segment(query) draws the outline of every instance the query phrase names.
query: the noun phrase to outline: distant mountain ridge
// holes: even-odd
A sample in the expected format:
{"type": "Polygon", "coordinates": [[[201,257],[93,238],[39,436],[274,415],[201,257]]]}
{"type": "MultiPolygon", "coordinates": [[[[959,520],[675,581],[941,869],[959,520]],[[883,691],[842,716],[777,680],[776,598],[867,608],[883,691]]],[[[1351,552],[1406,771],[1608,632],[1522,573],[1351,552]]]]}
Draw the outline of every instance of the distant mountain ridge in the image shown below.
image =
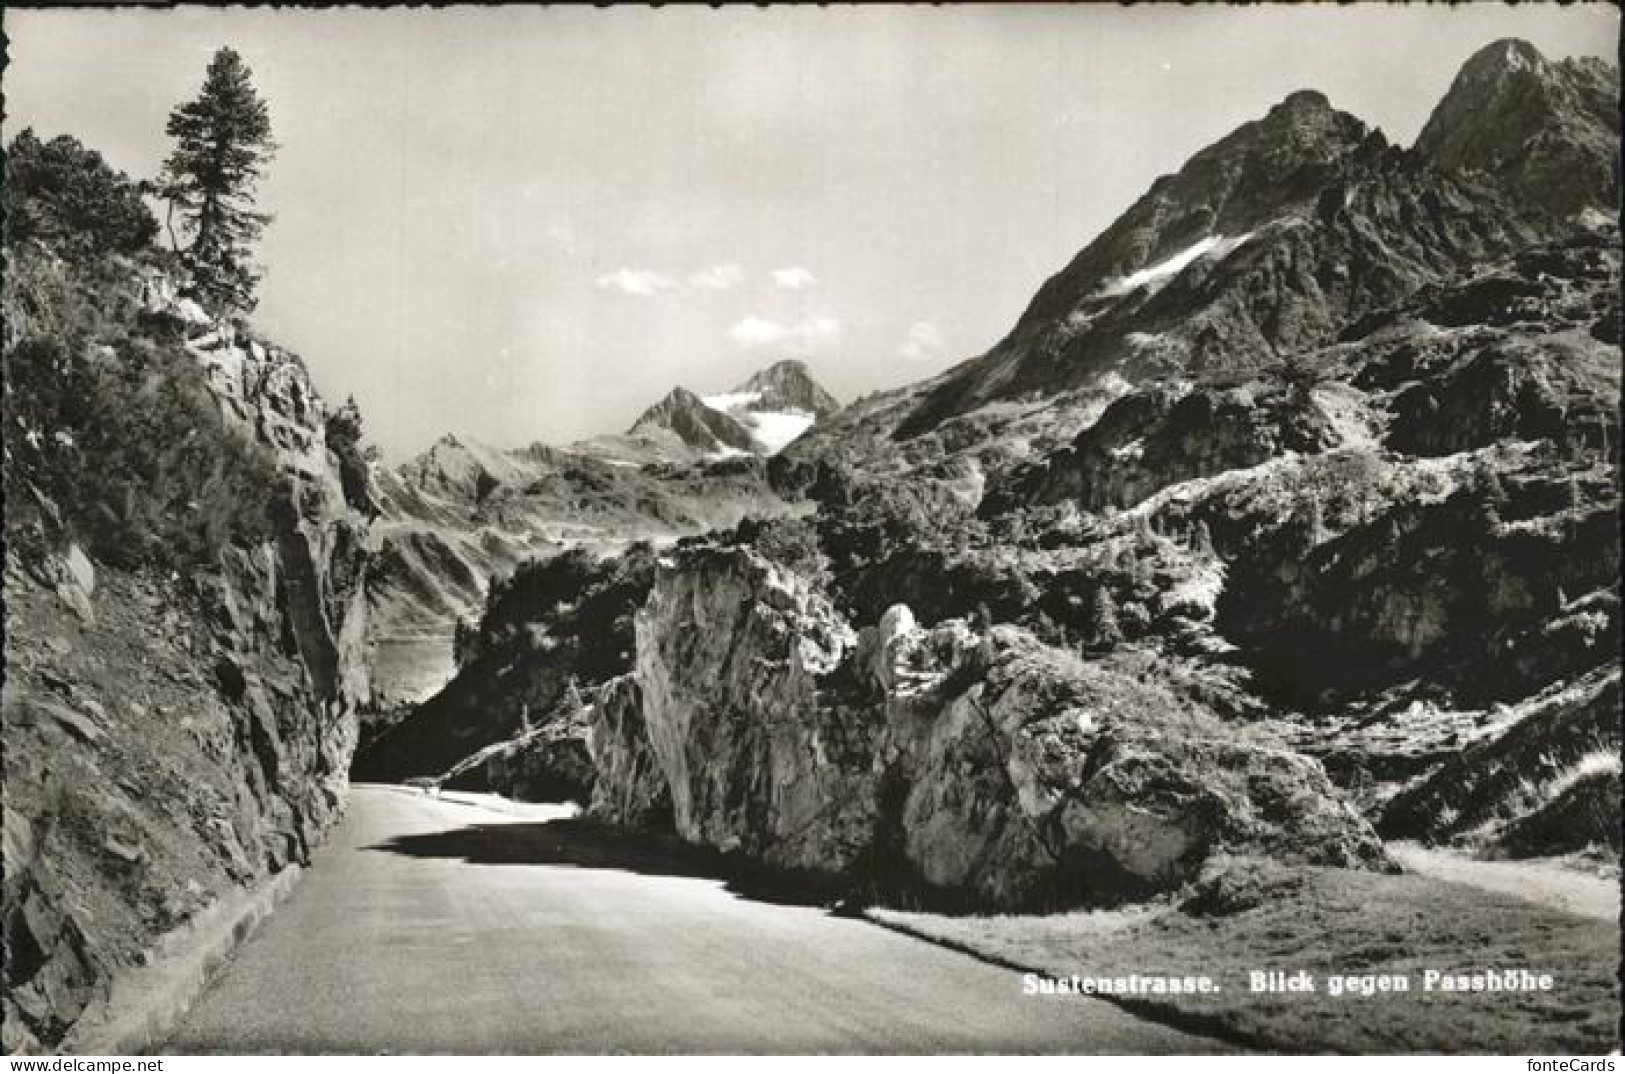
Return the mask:
{"type": "Polygon", "coordinates": [[[662,431],[673,433],[692,449],[710,454],[741,452],[764,455],[776,454],[818,421],[838,412],[841,404],[814,380],[804,361],[789,358],[756,373],[730,392],[701,398],[682,386],[643,413],[629,431],[630,436],[648,435],[662,431]]]}
{"type": "Polygon", "coordinates": [[[510,450],[465,437],[446,433],[422,453],[393,468],[378,468],[373,478],[382,512],[374,531],[377,553],[369,587],[376,679],[381,697],[411,699],[439,686],[453,673],[451,635],[456,622],[478,614],[492,578],[505,575],[523,560],[575,547],[612,552],[637,539],[666,540],[736,523],[747,514],[769,517],[789,510],[767,485],[761,457],[774,454],[821,419],[838,412],[840,404],[816,383],[804,362],[788,360],[763,369],[726,395],[703,398],[680,386],[642,414],[626,434],[600,436],[559,447],[539,443],[510,450]]]}
{"type": "Polygon", "coordinates": [[[1143,197],[1042,287],[1010,333],[987,354],[964,364],[933,387],[897,431],[900,438],[916,436],[950,418],[995,401],[1084,387],[1109,373],[1132,384],[1156,376],[1257,368],[1301,347],[1330,340],[1348,320],[1397,301],[1420,285],[1445,279],[1473,262],[1508,253],[1536,236],[1530,213],[1475,175],[1437,173],[1420,154],[1400,148],[1314,91],[1301,91],[1192,157],[1177,174],[1158,179],[1143,197]]]}
{"type": "Polygon", "coordinates": [[[1472,264],[1504,256],[1545,234],[1548,217],[1568,218],[1585,210],[1617,218],[1620,191],[1619,70],[1595,58],[1549,61],[1527,42],[1506,39],[1482,48],[1466,62],[1411,150],[1398,146],[1312,89],[1292,93],[1267,113],[1195,154],[1176,174],[1158,178],[1140,199],[1041,288],[1009,334],[988,353],[963,363],[928,386],[895,431],[904,440],[992,402],[1090,387],[1109,377],[1135,384],[1149,377],[1257,368],[1309,345],[1330,341],[1347,321],[1391,305],[1423,285],[1442,282],[1472,264]]]}

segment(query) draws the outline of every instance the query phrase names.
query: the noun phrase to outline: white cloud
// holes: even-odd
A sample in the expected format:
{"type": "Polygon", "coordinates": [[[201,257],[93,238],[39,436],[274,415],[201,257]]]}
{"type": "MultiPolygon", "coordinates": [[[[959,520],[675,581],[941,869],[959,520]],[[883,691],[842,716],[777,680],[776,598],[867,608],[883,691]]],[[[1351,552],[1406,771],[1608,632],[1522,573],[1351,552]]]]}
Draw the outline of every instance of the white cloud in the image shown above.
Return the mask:
{"type": "Polygon", "coordinates": [[[772,270],[771,274],[774,285],[780,288],[791,290],[799,290],[816,285],[819,280],[807,269],[799,265],[772,270]]]}
{"type": "Polygon", "coordinates": [[[826,316],[814,317],[793,326],[786,326],[777,322],[751,315],[736,323],[729,331],[729,335],[743,347],[755,347],[784,342],[788,340],[807,346],[832,338],[840,334],[842,326],[837,318],[826,316]]]}
{"type": "Polygon", "coordinates": [[[753,315],[745,318],[734,325],[729,331],[729,335],[740,345],[749,347],[768,344],[780,341],[790,334],[790,330],[777,322],[757,317],[753,315]]]}
{"type": "Polygon", "coordinates": [[[641,296],[648,296],[673,287],[673,281],[660,273],[646,269],[636,269],[622,266],[613,272],[597,277],[596,284],[599,288],[616,289],[630,295],[641,296]]]}
{"type": "Polygon", "coordinates": [[[897,350],[898,355],[911,361],[928,361],[942,357],[946,347],[946,343],[939,329],[932,322],[921,321],[911,324],[906,337],[897,350]]]}
{"type": "Polygon", "coordinates": [[[691,286],[698,289],[723,291],[730,290],[744,282],[744,272],[738,264],[733,262],[727,262],[713,265],[691,275],[688,281],[691,286]]]}

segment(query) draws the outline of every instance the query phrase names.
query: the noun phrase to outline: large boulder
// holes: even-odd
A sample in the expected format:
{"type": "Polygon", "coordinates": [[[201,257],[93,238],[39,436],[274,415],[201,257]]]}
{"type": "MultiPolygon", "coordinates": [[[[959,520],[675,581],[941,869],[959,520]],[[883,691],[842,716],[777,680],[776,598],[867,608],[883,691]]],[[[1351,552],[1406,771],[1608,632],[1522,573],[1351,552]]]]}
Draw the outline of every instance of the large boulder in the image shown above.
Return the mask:
{"type": "Polygon", "coordinates": [[[886,890],[902,886],[990,906],[1048,905],[1143,895],[1181,885],[1217,850],[1241,850],[1338,865],[1375,866],[1386,860],[1371,828],[1337,796],[1318,763],[1224,724],[1202,706],[1126,672],[1050,648],[1016,627],[976,631],[960,620],[922,630],[906,606],[895,606],[857,635],[814,586],[747,549],[685,549],[660,576],[639,619],[636,683],[619,683],[596,707],[591,742],[599,773],[593,811],[612,821],[646,820],[662,786],[670,796],[673,826],[686,840],[784,867],[842,874],[886,890]]]}
{"type": "Polygon", "coordinates": [[[663,571],[637,619],[637,673],[648,745],[669,786],[675,829],[688,841],[749,853],[783,866],[844,869],[865,849],[872,812],[868,774],[875,728],[820,703],[821,679],[834,671],[857,642],[853,631],[824,598],[800,578],[743,549],[703,549],[684,555],[681,568],[663,571]]]}
{"type": "Polygon", "coordinates": [[[967,890],[986,903],[1013,904],[1143,895],[1182,885],[1216,850],[1254,850],[1289,859],[1354,866],[1381,864],[1382,848],[1367,824],[1335,792],[1318,762],[1257,740],[1221,722],[1200,706],[1132,675],[1049,648],[1016,628],[998,627],[980,650],[971,674],[948,677],[927,703],[893,708],[892,738],[909,758],[912,784],[900,817],[909,858],[932,886],[967,890]]]}

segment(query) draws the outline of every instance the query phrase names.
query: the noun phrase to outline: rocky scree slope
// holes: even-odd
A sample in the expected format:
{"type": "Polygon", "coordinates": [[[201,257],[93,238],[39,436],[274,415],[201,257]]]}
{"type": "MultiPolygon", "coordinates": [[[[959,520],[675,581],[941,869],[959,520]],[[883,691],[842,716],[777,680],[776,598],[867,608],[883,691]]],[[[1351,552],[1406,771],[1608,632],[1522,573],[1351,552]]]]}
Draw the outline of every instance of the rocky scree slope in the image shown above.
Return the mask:
{"type": "MultiPolygon", "coordinates": [[[[784,496],[818,503],[812,517],[743,525],[667,554],[637,615],[629,669],[539,722],[573,729],[594,760],[593,811],[620,822],[669,825],[691,840],[791,868],[838,872],[858,883],[999,907],[1136,896],[1177,885],[1216,853],[1239,851],[1381,868],[1377,832],[1520,856],[1609,844],[1620,820],[1606,793],[1621,739],[1617,708],[1620,239],[1617,224],[1596,212],[1562,217],[1496,176],[1399,149],[1307,92],[1205,151],[1151,192],[1049,284],[996,351],[931,381],[856,402],[771,459],[768,473],[784,496]],[[1554,839],[1558,818],[1582,818],[1589,827],[1554,839]]],[[[557,612],[534,603],[519,614],[548,634],[557,612]]]]}
{"type": "Polygon", "coordinates": [[[4,1039],[7,1053],[50,1050],[107,998],[112,978],[145,958],[156,938],[236,889],[254,886],[307,855],[343,807],[358,702],[366,696],[366,504],[341,479],[346,449],[327,438],[328,410],[298,358],[176,293],[179,275],[162,254],[134,244],[125,253],[7,237],[5,294],[6,677],[4,687],[4,1039]]]}

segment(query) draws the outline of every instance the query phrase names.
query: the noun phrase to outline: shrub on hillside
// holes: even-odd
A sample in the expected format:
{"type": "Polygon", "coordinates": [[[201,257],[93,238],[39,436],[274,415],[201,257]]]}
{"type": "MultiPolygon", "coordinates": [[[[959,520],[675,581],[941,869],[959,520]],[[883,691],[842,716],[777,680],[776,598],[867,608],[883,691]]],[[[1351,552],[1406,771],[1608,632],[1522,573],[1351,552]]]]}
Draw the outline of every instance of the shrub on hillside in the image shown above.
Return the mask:
{"type": "Polygon", "coordinates": [[[94,348],[47,337],[26,338],[4,354],[6,393],[3,414],[8,456],[5,476],[8,489],[23,480],[59,506],[65,526],[100,561],[126,567],[161,565],[178,568],[212,562],[225,545],[255,543],[271,536],[270,503],[281,483],[269,452],[227,428],[194,360],[177,348],[136,335],[94,348]]]}
{"type": "Polygon", "coordinates": [[[599,559],[583,549],[572,549],[548,558],[523,562],[511,575],[492,584],[476,639],[469,644],[476,655],[518,648],[539,647],[548,650],[566,650],[581,683],[596,684],[629,670],[634,649],[634,616],[652,588],[658,564],[652,545],[636,542],[621,555],[599,559]]]}
{"type": "Polygon", "coordinates": [[[352,395],[345,404],[331,413],[327,419],[325,429],[325,439],[338,464],[338,470],[345,499],[350,507],[374,517],[381,511],[372,493],[370,468],[362,443],[363,428],[360,410],[352,395]]]}
{"type": "Polygon", "coordinates": [[[763,556],[820,586],[827,585],[829,581],[828,559],[820,547],[818,530],[814,521],[806,518],[761,519],[748,517],[741,521],[732,533],[724,538],[727,543],[751,547],[763,556]]]}
{"type": "Polygon", "coordinates": [[[114,252],[130,254],[145,248],[158,233],[158,222],[143,201],[138,186],[122,173],[110,168],[100,155],[66,134],[42,143],[29,128],[17,134],[5,152],[5,241],[12,247],[31,240],[43,241],[61,256],[83,260],[114,252]]]}
{"type": "Polygon", "coordinates": [[[821,495],[817,521],[820,544],[836,577],[879,561],[901,548],[915,546],[950,548],[977,543],[982,527],[969,508],[945,487],[932,481],[900,482],[866,478],[848,473],[832,477],[821,495]]]}

